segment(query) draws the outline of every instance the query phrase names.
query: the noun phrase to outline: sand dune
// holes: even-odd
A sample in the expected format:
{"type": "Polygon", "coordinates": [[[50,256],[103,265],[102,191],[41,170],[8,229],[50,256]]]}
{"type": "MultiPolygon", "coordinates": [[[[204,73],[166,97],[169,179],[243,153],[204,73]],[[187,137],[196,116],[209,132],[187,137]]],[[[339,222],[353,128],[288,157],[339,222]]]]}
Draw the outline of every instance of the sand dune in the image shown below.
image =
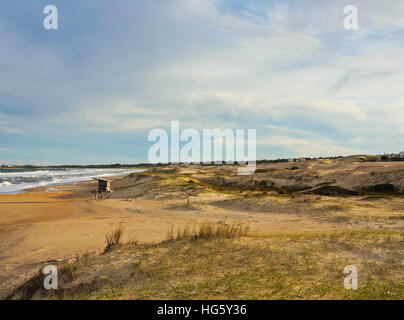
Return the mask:
{"type": "Polygon", "coordinates": [[[166,167],[143,173],[136,173],[113,182],[114,193],[111,199],[98,201],[91,198],[90,190],[94,188],[93,183],[84,183],[73,186],[57,186],[57,192],[47,192],[43,189],[38,189],[22,194],[0,195],[0,264],[2,271],[0,278],[0,296],[4,296],[35,273],[43,265],[72,258],[88,252],[101,253],[105,246],[105,234],[121,223],[125,229],[125,241],[133,236],[141,243],[156,243],[165,239],[166,233],[171,225],[196,224],[206,221],[221,223],[241,221],[254,230],[269,234],[296,234],[316,232],[331,232],[347,230],[404,230],[404,207],[402,194],[366,193],[364,187],[376,184],[392,183],[399,191],[403,184],[404,163],[369,163],[344,160],[310,162],[295,164],[264,164],[259,166],[256,175],[244,177],[234,175],[236,167],[206,167],[196,166],[166,167]],[[304,186],[308,189],[322,184],[363,191],[359,196],[336,195],[332,197],[313,194],[296,193],[297,186],[304,186]]]}

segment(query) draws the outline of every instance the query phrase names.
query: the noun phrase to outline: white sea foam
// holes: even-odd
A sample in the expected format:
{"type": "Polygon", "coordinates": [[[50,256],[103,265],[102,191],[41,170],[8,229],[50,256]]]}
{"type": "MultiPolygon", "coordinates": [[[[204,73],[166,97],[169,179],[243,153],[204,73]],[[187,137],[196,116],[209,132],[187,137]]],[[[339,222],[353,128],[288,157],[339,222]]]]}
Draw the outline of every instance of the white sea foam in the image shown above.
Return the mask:
{"type": "Polygon", "coordinates": [[[16,170],[5,170],[0,173],[0,193],[19,193],[26,189],[43,186],[74,184],[79,181],[88,181],[94,178],[118,176],[128,174],[134,172],[144,171],[140,169],[94,169],[90,168],[88,169],[70,169],[28,170],[24,171],[16,170]]]}

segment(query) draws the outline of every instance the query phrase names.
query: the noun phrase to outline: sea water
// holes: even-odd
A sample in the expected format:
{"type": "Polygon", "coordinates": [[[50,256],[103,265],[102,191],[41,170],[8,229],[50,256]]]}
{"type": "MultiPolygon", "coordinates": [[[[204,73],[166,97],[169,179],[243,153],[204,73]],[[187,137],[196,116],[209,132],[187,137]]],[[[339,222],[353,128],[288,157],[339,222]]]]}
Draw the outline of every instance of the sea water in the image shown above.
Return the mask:
{"type": "Polygon", "coordinates": [[[79,181],[88,181],[94,178],[118,176],[135,172],[145,171],[141,169],[124,169],[108,168],[104,169],[92,168],[86,168],[74,169],[68,168],[46,169],[14,169],[0,168],[0,193],[19,193],[26,189],[31,188],[44,186],[61,185],[74,184],[79,181]]]}

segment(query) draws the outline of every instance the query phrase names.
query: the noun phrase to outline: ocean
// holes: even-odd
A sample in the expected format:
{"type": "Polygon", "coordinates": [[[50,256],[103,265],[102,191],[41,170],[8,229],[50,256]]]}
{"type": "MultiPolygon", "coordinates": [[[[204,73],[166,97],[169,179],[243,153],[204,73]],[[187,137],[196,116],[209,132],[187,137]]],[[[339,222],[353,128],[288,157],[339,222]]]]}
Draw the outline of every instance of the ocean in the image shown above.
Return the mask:
{"type": "Polygon", "coordinates": [[[84,169],[72,169],[68,168],[48,169],[14,169],[0,168],[0,194],[11,193],[19,193],[24,191],[25,189],[44,186],[61,185],[74,184],[79,181],[89,181],[93,178],[119,176],[135,172],[145,171],[141,169],[116,169],[112,168],[104,169],[96,169],[92,168],[84,169]]]}

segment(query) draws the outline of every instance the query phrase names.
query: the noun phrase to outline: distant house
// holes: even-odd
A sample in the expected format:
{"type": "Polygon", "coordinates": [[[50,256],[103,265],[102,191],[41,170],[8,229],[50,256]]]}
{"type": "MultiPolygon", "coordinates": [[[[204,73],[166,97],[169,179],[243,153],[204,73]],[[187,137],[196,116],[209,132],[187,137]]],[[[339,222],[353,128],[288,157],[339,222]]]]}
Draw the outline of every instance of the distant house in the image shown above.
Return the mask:
{"type": "Polygon", "coordinates": [[[400,158],[404,158],[404,151],[403,151],[399,153],[400,158]]]}

